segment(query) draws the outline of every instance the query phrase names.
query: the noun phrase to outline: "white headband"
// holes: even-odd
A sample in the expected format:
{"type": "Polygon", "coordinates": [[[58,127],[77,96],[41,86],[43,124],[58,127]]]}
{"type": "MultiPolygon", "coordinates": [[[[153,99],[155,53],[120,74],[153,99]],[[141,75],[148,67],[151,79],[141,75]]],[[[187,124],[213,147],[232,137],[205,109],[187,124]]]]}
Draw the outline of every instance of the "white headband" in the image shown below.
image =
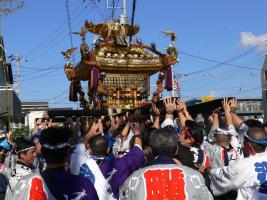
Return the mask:
{"type": "Polygon", "coordinates": [[[48,144],[44,144],[41,146],[47,149],[53,150],[57,149],[61,149],[69,145],[69,143],[63,143],[55,145],[48,144]]]}
{"type": "Polygon", "coordinates": [[[220,128],[216,128],[218,129],[214,130],[214,134],[223,135],[233,135],[234,134],[232,130],[224,130],[220,128]]]}
{"type": "Polygon", "coordinates": [[[34,146],[30,147],[29,147],[16,152],[16,154],[20,153],[24,151],[31,150],[29,149],[34,149],[36,147],[34,146]]]}

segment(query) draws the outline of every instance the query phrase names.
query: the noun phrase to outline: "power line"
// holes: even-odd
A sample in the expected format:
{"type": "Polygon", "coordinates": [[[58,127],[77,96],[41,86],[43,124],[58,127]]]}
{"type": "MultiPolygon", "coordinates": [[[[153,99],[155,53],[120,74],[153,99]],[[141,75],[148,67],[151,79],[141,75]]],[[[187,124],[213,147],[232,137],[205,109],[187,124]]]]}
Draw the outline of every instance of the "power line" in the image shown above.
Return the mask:
{"type": "MultiPolygon", "coordinates": [[[[112,0],[112,5],[111,9],[107,15],[106,16],[105,21],[107,21],[114,20],[118,6],[119,2],[119,0],[117,0],[117,2],[115,5],[115,0],[112,0]]],[[[107,2],[107,7],[108,5],[108,0],[107,2]]],[[[110,8],[109,6],[108,8],[110,8]]]]}
{"type": "MultiPolygon", "coordinates": [[[[66,24],[66,20],[64,23],[60,24],[61,25],[57,28],[49,35],[42,41],[30,50],[23,55],[25,55],[30,56],[28,55],[32,54],[37,51],[43,48],[49,44],[57,38],[64,33],[67,27],[65,26],[66,24]]],[[[72,15],[76,14],[79,10],[82,4],[81,2],[75,9],[72,13],[72,15]]],[[[79,15],[79,12],[78,13],[79,15]]]]}
{"type": "MultiPolygon", "coordinates": [[[[205,69],[192,72],[186,74],[189,75],[190,75],[204,72],[213,70],[214,69],[222,65],[226,65],[227,64],[228,66],[229,62],[230,62],[239,58],[246,55],[247,54],[254,50],[255,50],[255,48],[260,46],[267,41],[266,39],[265,41],[261,43],[254,47],[252,47],[248,49],[244,52],[238,55],[226,60],[227,61],[221,62],[218,63],[220,64],[217,64],[205,69]]],[[[236,65],[235,67],[239,66],[238,67],[240,68],[241,67],[243,68],[244,66],[240,66],[236,65]]],[[[209,59],[203,58],[206,60],[211,60],[209,59]]],[[[265,44],[262,46],[266,46],[267,44],[265,44]]],[[[217,61],[211,61],[214,62],[219,62],[217,61]]],[[[198,55],[197,57],[199,57],[198,55]]]]}
{"type": "Polygon", "coordinates": [[[225,65],[239,68],[246,69],[256,70],[260,70],[262,69],[251,67],[243,66],[229,63],[225,62],[218,61],[207,58],[202,57],[198,56],[188,53],[180,51],[179,52],[179,53],[184,55],[192,57],[203,60],[215,63],[222,65],[225,65]]]}
{"type": "MultiPolygon", "coordinates": [[[[229,90],[231,89],[232,91],[237,90],[242,90],[246,88],[246,89],[250,88],[250,89],[254,88],[258,88],[258,86],[257,85],[253,85],[251,86],[243,86],[229,87],[213,88],[208,88],[211,90],[229,90]]],[[[199,91],[203,91],[208,89],[202,88],[195,88],[193,89],[185,89],[181,90],[184,92],[199,91]]]]}
{"type": "Polygon", "coordinates": [[[36,70],[46,70],[55,69],[56,67],[65,63],[64,61],[58,63],[51,65],[53,66],[47,67],[35,67],[21,66],[21,68],[29,69],[36,70]]]}
{"type": "Polygon", "coordinates": [[[62,67],[60,67],[58,68],[48,72],[46,72],[37,76],[26,79],[21,80],[21,81],[26,82],[27,81],[34,80],[34,79],[42,77],[42,78],[46,76],[51,73],[60,69],[62,69],[62,67]]]}
{"type": "MultiPolygon", "coordinates": [[[[50,40],[51,43],[48,43],[51,45],[46,47],[48,48],[41,50],[43,51],[37,52],[35,53],[39,53],[38,54],[32,57],[31,60],[34,60],[39,57],[44,55],[44,54],[49,52],[50,48],[51,49],[57,44],[65,39],[68,35],[67,33],[66,35],[62,35],[64,36],[60,38],[61,39],[55,40],[59,37],[54,38],[51,42],[50,40]]],[[[72,23],[78,19],[81,19],[76,17],[76,18],[73,17],[72,23]]],[[[83,16],[82,20],[84,20],[87,15],[87,12],[85,16],[83,16]]],[[[82,15],[81,14],[80,12],[78,16],[82,15]]],[[[74,26],[75,28],[77,27],[75,26],[74,26]]],[[[85,11],[84,9],[83,12],[85,11]]],[[[79,25],[81,24],[76,24],[79,25]]]]}
{"type": "Polygon", "coordinates": [[[50,98],[43,99],[33,100],[36,101],[49,101],[54,100],[55,101],[57,99],[62,99],[60,98],[68,92],[68,89],[64,90],[63,92],[61,92],[58,94],[50,98]]]}

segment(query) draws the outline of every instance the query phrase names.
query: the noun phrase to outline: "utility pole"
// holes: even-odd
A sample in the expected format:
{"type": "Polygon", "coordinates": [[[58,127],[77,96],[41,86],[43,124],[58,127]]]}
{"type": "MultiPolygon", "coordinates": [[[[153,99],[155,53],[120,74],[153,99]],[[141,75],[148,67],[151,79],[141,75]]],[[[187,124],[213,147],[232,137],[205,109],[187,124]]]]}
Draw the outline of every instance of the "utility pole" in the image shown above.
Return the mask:
{"type": "Polygon", "coordinates": [[[122,9],[123,12],[120,16],[120,24],[126,24],[127,20],[127,5],[126,0],[123,0],[122,5],[122,7],[117,7],[114,5],[110,6],[110,1],[108,0],[106,0],[106,5],[107,9],[114,9],[112,10],[117,9],[122,9]]]}
{"type": "Polygon", "coordinates": [[[18,96],[19,98],[20,92],[20,71],[19,66],[20,68],[20,61],[23,59],[17,54],[15,54],[8,57],[9,58],[10,58],[11,63],[12,61],[16,61],[16,80],[14,85],[14,89],[16,93],[18,96]]]}
{"type": "MultiPolygon", "coordinates": [[[[65,4],[66,3],[67,19],[69,31],[69,35],[70,39],[71,48],[74,48],[72,34],[71,20],[70,15],[69,0],[66,0],[65,4]]],[[[75,63],[75,58],[73,53],[72,55],[72,61],[74,65],[75,63]]]]}
{"type": "Polygon", "coordinates": [[[120,23],[122,24],[126,24],[127,14],[126,4],[126,0],[123,0],[123,8],[122,6],[123,13],[120,17],[120,23]]]}
{"type": "Polygon", "coordinates": [[[174,80],[175,82],[174,77],[174,67],[172,64],[171,68],[172,76],[172,96],[173,98],[175,94],[173,93],[175,92],[174,87],[175,83],[174,80]]]}
{"type": "MultiPolygon", "coordinates": [[[[173,87],[175,84],[177,88],[174,90],[173,88],[172,93],[174,96],[174,91],[176,90],[178,98],[179,97],[181,97],[180,89],[181,89],[180,83],[180,79],[183,75],[174,71],[171,71],[174,73],[172,73],[173,75],[173,87]]],[[[173,70],[173,66],[172,65],[172,70],[173,70]]]]}
{"type": "MultiPolygon", "coordinates": [[[[0,1],[0,32],[1,46],[2,44],[0,55],[1,53],[0,64],[1,65],[2,65],[4,69],[4,74],[5,84],[7,83],[7,79],[6,74],[5,67],[4,67],[6,63],[5,53],[3,40],[2,29],[2,17],[5,16],[9,15],[15,12],[19,9],[22,9],[24,6],[24,1],[22,0],[6,0],[4,1],[0,1]]],[[[13,121],[11,118],[11,102],[10,93],[8,90],[8,86],[6,86],[6,90],[7,106],[8,117],[7,126],[7,130],[10,130],[11,126],[11,121],[13,121]]]]}

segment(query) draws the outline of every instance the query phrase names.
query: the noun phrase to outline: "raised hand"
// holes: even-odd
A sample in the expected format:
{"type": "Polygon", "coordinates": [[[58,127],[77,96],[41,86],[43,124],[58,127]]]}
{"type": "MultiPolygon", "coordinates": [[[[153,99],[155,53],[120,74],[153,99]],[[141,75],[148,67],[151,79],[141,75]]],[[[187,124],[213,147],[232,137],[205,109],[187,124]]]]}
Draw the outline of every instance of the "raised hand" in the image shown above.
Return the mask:
{"type": "Polygon", "coordinates": [[[238,103],[237,99],[233,98],[235,99],[230,100],[230,109],[232,113],[235,113],[238,108],[238,103]]]}
{"type": "Polygon", "coordinates": [[[155,104],[152,104],[152,111],[154,115],[160,115],[160,111],[159,110],[155,104]]]}
{"type": "Polygon", "coordinates": [[[44,111],[43,114],[43,118],[45,119],[49,119],[48,111],[44,111]]]}
{"type": "Polygon", "coordinates": [[[229,113],[231,111],[230,106],[230,100],[229,102],[227,98],[224,98],[222,102],[222,104],[225,114],[226,112],[229,113]]]}
{"type": "Polygon", "coordinates": [[[227,100],[229,99],[225,98],[224,98],[222,102],[222,104],[224,111],[227,125],[232,125],[233,123],[233,119],[232,119],[230,106],[231,102],[227,100]]]}
{"type": "MultiPolygon", "coordinates": [[[[98,122],[93,122],[92,126],[89,131],[88,134],[93,137],[94,136],[99,134],[100,133],[99,129],[101,129],[102,123],[98,122]]],[[[102,129],[103,131],[103,128],[102,129]]]]}
{"type": "Polygon", "coordinates": [[[177,106],[175,100],[170,97],[167,98],[163,100],[165,106],[166,112],[166,114],[173,114],[173,113],[176,109],[177,106]]]}
{"type": "Polygon", "coordinates": [[[101,119],[98,119],[99,129],[98,127],[98,132],[103,135],[104,133],[103,129],[103,125],[101,119]]]}
{"type": "Polygon", "coordinates": [[[177,102],[177,111],[180,112],[184,112],[182,111],[186,110],[186,106],[185,102],[180,99],[179,99],[175,102],[177,102]]]}

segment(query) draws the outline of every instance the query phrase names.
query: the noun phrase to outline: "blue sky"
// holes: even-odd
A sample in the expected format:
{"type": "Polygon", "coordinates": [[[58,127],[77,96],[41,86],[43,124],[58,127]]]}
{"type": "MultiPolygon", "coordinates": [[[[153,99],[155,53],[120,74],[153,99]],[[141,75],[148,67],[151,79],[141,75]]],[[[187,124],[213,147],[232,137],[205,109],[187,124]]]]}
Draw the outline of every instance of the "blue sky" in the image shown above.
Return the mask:
{"type": "MultiPolygon", "coordinates": [[[[158,48],[163,51],[169,44],[169,38],[164,36],[160,30],[174,30],[177,36],[176,46],[181,53],[179,54],[180,63],[175,66],[175,72],[185,75],[180,78],[181,94],[185,100],[213,94],[217,97],[227,96],[246,97],[261,97],[260,78],[260,71],[266,50],[263,41],[267,39],[266,14],[267,0],[226,0],[222,1],[206,0],[201,1],[193,0],[137,0],[135,23],[140,25],[141,29],[138,36],[145,43],[156,42],[158,48]],[[211,70],[207,70],[216,63],[186,55],[182,53],[217,61],[224,62],[235,57],[230,63],[241,67],[235,67],[227,65],[221,65],[211,70]],[[264,47],[259,49],[253,48],[259,44],[264,47]],[[189,74],[203,69],[201,73],[189,74]],[[255,69],[246,69],[242,67],[257,68],[255,69]]],[[[64,60],[60,53],[70,47],[70,41],[68,33],[67,18],[65,0],[25,0],[24,8],[11,15],[4,17],[2,24],[5,46],[8,55],[17,53],[29,61],[27,62],[21,61],[21,101],[49,101],[51,107],[71,107],[77,105],[68,101],[69,82],[65,76],[63,69],[64,65],[64,60]]],[[[86,19],[95,23],[101,22],[109,17],[110,10],[105,9],[105,0],[101,0],[98,6],[83,0],[69,0],[72,31],[78,31],[86,19]]],[[[80,38],[73,34],[74,46],[79,48],[80,38]]],[[[88,45],[93,40],[94,36],[87,34],[88,45]]],[[[128,17],[131,13],[131,1],[128,0],[128,17]]],[[[153,84],[155,77],[153,77],[151,83],[153,84]]],[[[79,60],[78,54],[75,61],[79,60]]],[[[15,76],[15,67],[13,72],[15,76]]]]}

